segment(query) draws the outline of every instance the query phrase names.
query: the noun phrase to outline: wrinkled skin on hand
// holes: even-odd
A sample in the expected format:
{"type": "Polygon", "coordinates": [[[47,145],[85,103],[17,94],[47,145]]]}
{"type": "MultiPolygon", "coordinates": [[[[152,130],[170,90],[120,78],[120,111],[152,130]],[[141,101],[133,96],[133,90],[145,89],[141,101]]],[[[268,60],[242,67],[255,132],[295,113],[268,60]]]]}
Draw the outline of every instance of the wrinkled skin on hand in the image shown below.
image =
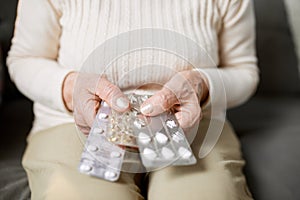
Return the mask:
{"type": "Polygon", "coordinates": [[[201,117],[201,111],[200,102],[206,99],[208,95],[208,90],[207,81],[204,75],[197,71],[188,70],[176,73],[163,87],[163,88],[156,93],[150,98],[141,105],[141,110],[144,115],[149,116],[154,116],[166,111],[172,108],[176,111],[175,115],[180,124],[183,129],[187,129],[190,128],[200,121],[201,117]]]}
{"type": "Polygon", "coordinates": [[[106,101],[109,105],[113,109],[119,112],[123,112],[129,109],[129,102],[128,98],[124,95],[118,87],[107,80],[105,76],[101,76],[97,74],[91,74],[74,72],[67,75],[65,80],[64,87],[63,91],[67,91],[64,94],[69,92],[69,95],[64,95],[65,104],[70,111],[73,111],[75,122],[78,127],[83,133],[88,134],[93,123],[101,102],[102,100],[106,101]],[[72,92],[69,91],[72,90],[72,92]]]}

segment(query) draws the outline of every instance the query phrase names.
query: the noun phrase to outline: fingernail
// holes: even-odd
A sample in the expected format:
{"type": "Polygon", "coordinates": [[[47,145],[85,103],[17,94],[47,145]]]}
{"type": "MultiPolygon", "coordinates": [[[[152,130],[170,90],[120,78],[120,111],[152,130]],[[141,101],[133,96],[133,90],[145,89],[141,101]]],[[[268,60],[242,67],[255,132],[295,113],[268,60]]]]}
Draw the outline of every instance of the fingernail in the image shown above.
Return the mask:
{"type": "Polygon", "coordinates": [[[121,97],[117,99],[116,102],[117,106],[122,109],[128,108],[129,104],[129,102],[126,98],[122,97],[121,97]]]}
{"type": "Polygon", "coordinates": [[[149,114],[153,111],[153,107],[152,104],[147,104],[141,108],[141,112],[144,114],[149,114]]]}

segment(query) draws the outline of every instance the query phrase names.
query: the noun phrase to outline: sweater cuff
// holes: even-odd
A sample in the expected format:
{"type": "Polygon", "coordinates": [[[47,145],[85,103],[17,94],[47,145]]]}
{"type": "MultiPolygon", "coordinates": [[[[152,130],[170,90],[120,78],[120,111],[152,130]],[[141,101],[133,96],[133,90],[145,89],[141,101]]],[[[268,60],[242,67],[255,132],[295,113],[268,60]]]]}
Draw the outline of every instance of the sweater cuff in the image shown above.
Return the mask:
{"type": "Polygon", "coordinates": [[[60,111],[66,113],[71,114],[69,110],[67,109],[63,100],[63,85],[66,75],[75,70],[70,69],[67,69],[61,68],[63,69],[59,69],[59,71],[55,74],[57,75],[53,78],[52,93],[53,94],[52,97],[53,97],[52,101],[56,108],[60,111]]]}

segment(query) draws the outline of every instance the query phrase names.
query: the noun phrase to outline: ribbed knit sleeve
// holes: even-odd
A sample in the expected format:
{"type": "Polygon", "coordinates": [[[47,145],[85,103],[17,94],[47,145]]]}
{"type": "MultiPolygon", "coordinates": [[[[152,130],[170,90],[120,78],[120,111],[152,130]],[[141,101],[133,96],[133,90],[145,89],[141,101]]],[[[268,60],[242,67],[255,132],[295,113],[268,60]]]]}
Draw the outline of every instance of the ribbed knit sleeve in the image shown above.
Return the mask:
{"type": "MultiPolygon", "coordinates": [[[[36,131],[73,120],[72,116],[66,111],[62,98],[62,86],[64,78],[71,70],[80,70],[91,54],[99,46],[104,44],[109,45],[110,39],[128,31],[149,29],[148,28],[173,31],[179,33],[201,45],[216,64],[204,69],[206,65],[199,62],[199,69],[208,77],[210,98],[203,107],[204,111],[209,109],[213,103],[219,105],[223,98],[226,107],[232,107],[240,104],[247,100],[255,90],[258,82],[258,70],[256,64],[255,48],[254,17],[252,5],[252,0],[174,0],[170,1],[158,0],[100,0],[20,0],[18,10],[14,36],[7,61],[11,77],[21,92],[34,101],[34,110],[36,131]]],[[[148,82],[155,83],[165,83],[170,77],[170,70],[179,71],[190,69],[181,59],[160,51],[153,51],[148,49],[117,60],[108,67],[101,64],[104,54],[98,57],[95,65],[100,71],[104,69],[109,80],[124,90],[138,87],[148,82]],[[149,66],[153,64],[166,67],[155,68],[145,67],[141,70],[136,70],[142,66],[149,66]]],[[[163,37],[159,40],[165,41],[163,37]]],[[[147,37],[152,34],[147,33],[147,37]]]]}
{"type": "Polygon", "coordinates": [[[198,69],[208,76],[209,84],[210,98],[204,109],[209,108],[213,101],[216,106],[225,96],[225,103],[228,108],[239,105],[247,100],[255,91],[259,80],[255,48],[255,25],[254,14],[251,0],[221,0],[219,6],[222,13],[222,26],[219,33],[219,58],[220,62],[218,68],[198,69]]]}
{"type": "Polygon", "coordinates": [[[61,30],[59,23],[60,12],[55,7],[50,0],[20,0],[19,2],[14,37],[12,41],[12,46],[7,61],[9,71],[11,78],[15,83],[20,91],[32,100],[56,110],[66,112],[62,97],[62,85],[64,78],[70,71],[70,69],[66,69],[58,64],[56,60],[58,53],[61,30]]]}

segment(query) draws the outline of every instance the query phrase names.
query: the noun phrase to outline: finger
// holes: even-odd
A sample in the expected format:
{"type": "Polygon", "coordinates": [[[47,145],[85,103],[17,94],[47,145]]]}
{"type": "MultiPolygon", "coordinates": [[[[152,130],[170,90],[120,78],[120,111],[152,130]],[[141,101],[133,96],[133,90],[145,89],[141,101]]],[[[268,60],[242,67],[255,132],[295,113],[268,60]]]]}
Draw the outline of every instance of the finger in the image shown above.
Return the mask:
{"type": "Polygon", "coordinates": [[[192,96],[196,96],[195,91],[192,86],[191,83],[192,80],[190,80],[181,73],[177,73],[171,80],[166,83],[164,87],[169,88],[171,89],[174,94],[176,94],[177,99],[181,102],[184,101],[192,96]]]}
{"type": "Polygon", "coordinates": [[[96,95],[98,96],[109,104],[111,108],[117,111],[122,112],[128,110],[129,106],[129,101],[128,99],[117,86],[109,82],[106,78],[102,77],[100,77],[97,86],[96,91],[96,95]]]}
{"type": "Polygon", "coordinates": [[[195,125],[201,118],[201,107],[195,104],[188,103],[183,105],[179,108],[177,113],[175,113],[175,115],[180,125],[183,129],[186,129],[191,127],[195,125]]]}
{"type": "Polygon", "coordinates": [[[149,116],[154,116],[164,112],[168,110],[175,105],[178,101],[175,94],[170,90],[167,88],[165,87],[159,91],[151,97],[144,102],[141,106],[141,111],[144,115],[149,116]]]}
{"type": "Polygon", "coordinates": [[[86,99],[74,108],[74,116],[76,124],[81,127],[91,127],[93,123],[100,104],[100,100],[97,96],[90,94],[90,97],[86,99]]]}
{"type": "Polygon", "coordinates": [[[78,129],[85,135],[88,135],[90,131],[91,128],[86,126],[81,126],[77,125],[78,129]]]}
{"type": "Polygon", "coordinates": [[[83,134],[88,135],[88,134],[90,130],[90,128],[81,117],[73,117],[75,118],[75,122],[76,126],[83,134]]]}

